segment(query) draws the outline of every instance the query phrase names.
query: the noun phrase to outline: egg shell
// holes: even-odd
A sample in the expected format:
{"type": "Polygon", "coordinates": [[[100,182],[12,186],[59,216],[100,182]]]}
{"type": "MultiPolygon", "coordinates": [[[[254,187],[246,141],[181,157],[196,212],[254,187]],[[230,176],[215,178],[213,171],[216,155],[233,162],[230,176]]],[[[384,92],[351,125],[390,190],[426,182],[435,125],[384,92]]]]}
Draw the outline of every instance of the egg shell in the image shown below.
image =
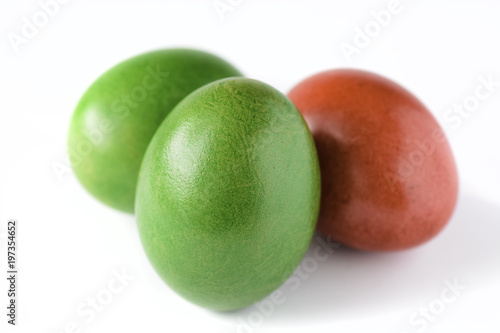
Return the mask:
{"type": "Polygon", "coordinates": [[[190,301],[204,307],[216,310],[232,310],[245,307],[268,295],[285,281],[299,264],[309,246],[317,219],[320,195],[320,172],[313,139],[303,118],[291,101],[275,89],[259,81],[241,78],[219,80],[201,88],[184,99],[173,111],[156,133],[148,149],[141,168],[136,201],[137,224],[144,249],[154,268],[171,288],[190,301]]]}
{"type": "Polygon", "coordinates": [[[71,120],[68,138],[68,154],[74,172],[81,183],[91,194],[102,202],[116,209],[131,213],[134,209],[134,202],[137,179],[140,165],[148,144],[161,123],[177,103],[194,90],[206,84],[222,78],[240,76],[240,72],[231,65],[217,56],[201,51],[186,49],[164,49],[141,54],[122,62],[107,71],[91,84],[78,103],[71,120]]]}
{"type": "Polygon", "coordinates": [[[318,226],[320,232],[345,245],[362,250],[397,250],[409,248],[424,243],[439,233],[448,222],[456,204],[458,188],[457,170],[450,146],[440,126],[430,112],[415,96],[399,85],[379,75],[359,70],[343,69],[323,72],[306,79],[293,88],[288,95],[304,116],[312,132],[319,156],[322,180],[322,195],[318,226]]]}

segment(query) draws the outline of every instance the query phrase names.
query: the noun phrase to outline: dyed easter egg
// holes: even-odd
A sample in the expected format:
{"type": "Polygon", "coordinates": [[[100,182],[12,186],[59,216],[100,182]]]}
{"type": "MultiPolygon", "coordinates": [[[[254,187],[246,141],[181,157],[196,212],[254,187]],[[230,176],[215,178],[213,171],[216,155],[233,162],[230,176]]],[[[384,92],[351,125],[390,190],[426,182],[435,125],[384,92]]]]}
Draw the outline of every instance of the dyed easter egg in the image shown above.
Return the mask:
{"type": "Polygon", "coordinates": [[[452,152],[440,126],[430,112],[415,96],[399,85],[379,75],[357,70],[331,70],[307,78],[292,89],[288,95],[304,116],[314,137],[320,163],[322,183],[322,198],[317,228],[320,232],[345,245],[362,250],[399,250],[419,245],[437,235],[448,222],[456,204],[458,187],[457,172],[452,152]]]}
{"type": "Polygon", "coordinates": [[[148,144],[159,126],[177,103],[194,90],[208,83],[223,78],[242,75],[233,66],[218,57],[205,52],[186,49],[165,49],[147,53],[128,59],[105,72],[90,86],[81,98],[72,116],[68,138],[68,153],[73,170],[82,185],[95,197],[109,206],[129,213],[133,212],[136,186],[139,168],[148,144]]]}
{"type": "Polygon", "coordinates": [[[248,306],[269,294],[283,283],[299,264],[309,245],[316,224],[320,197],[320,171],[313,139],[303,117],[289,99],[272,87],[255,80],[240,78],[231,78],[217,81],[198,89],[179,103],[158,130],[149,146],[140,171],[136,201],[137,224],[144,249],[153,266],[166,283],[176,292],[190,301],[207,308],[218,310],[232,310],[248,306]]]}

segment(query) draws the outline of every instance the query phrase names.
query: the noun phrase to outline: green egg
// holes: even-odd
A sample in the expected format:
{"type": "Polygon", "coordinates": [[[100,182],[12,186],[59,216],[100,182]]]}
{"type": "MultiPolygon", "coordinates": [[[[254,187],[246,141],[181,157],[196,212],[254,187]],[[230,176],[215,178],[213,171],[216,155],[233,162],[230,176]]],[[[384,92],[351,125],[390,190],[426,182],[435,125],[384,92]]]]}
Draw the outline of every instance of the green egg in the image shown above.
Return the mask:
{"type": "Polygon", "coordinates": [[[166,49],[146,53],[129,59],[108,70],[91,85],[80,100],[72,117],[68,138],[68,151],[71,165],[78,179],[91,194],[107,205],[126,212],[133,213],[136,186],[140,164],[150,140],[164,119],[179,101],[198,88],[208,83],[224,78],[242,75],[231,65],[218,57],[202,51],[183,49],[166,49]]]}
{"type": "Polygon", "coordinates": [[[318,215],[320,192],[320,173],[314,142],[305,122],[293,103],[277,90],[259,81],[243,78],[230,78],[211,83],[195,91],[178,104],[154,136],[144,158],[139,177],[136,201],[136,210],[139,233],[146,253],[157,272],[172,289],[190,301],[204,307],[216,310],[233,310],[248,306],[269,294],[283,283],[299,264],[309,245],[318,215]]]}

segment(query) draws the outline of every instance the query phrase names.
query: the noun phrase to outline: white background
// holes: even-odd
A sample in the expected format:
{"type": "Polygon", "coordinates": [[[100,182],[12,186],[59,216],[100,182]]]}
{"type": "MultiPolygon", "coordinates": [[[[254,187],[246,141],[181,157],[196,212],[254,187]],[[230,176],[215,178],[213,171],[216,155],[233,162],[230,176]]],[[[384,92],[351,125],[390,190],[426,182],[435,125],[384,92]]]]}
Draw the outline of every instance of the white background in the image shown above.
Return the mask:
{"type": "MultiPolygon", "coordinates": [[[[184,332],[291,331],[304,332],[305,328],[331,332],[417,332],[419,327],[424,332],[500,332],[500,290],[500,86],[456,127],[444,118],[445,111],[471,98],[482,77],[500,81],[500,50],[498,36],[500,29],[500,1],[402,1],[400,12],[348,62],[340,48],[341,43],[353,44],[356,26],[362,29],[372,20],[371,11],[386,8],[389,1],[271,1],[267,0],[233,1],[234,6],[220,18],[214,8],[214,1],[123,1],[74,0],[60,7],[57,13],[16,51],[8,39],[9,33],[21,34],[24,18],[31,19],[42,9],[38,1],[2,1],[0,7],[0,230],[3,234],[0,257],[1,267],[5,271],[5,226],[9,217],[19,220],[19,326],[7,330],[23,332],[64,332],[66,325],[76,322],[81,332],[184,332]],[[416,94],[432,111],[446,130],[455,154],[460,174],[461,188],[457,209],[447,228],[431,242],[412,250],[394,253],[365,253],[339,248],[304,277],[295,291],[288,284],[281,287],[285,300],[263,315],[255,306],[232,313],[215,313],[190,304],[171,291],[154,272],[142,251],[133,216],[120,213],[104,206],[87,194],[70,171],[58,177],[53,169],[54,163],[66,163],[65,144],[70,117],[77,101],[93,80],[110,67],[127,58],[149,50],[177,46],[200,48],[217,54],[236,65],[248,76],[267,82],[285,93],[303,78],[322,70],[344,67],[362,68],[382,74],[398,82],[416,94]],[[114,272],[124,269],[134,278],[88,322],[76,312],[91,297],[105,294],[114,272]],[[412,325],[410,320],[421,307],[439,306],[445,279],[468,287],[424,327],[412,325]],[[243,321],[255,323],[250,329],[241,327],[243,321]]],[[[6,331],[6,282],[1,272],[0,295],[0,331],[6,331]]],[[[307,258],[318,245],[314,242],[307,258]]]]}

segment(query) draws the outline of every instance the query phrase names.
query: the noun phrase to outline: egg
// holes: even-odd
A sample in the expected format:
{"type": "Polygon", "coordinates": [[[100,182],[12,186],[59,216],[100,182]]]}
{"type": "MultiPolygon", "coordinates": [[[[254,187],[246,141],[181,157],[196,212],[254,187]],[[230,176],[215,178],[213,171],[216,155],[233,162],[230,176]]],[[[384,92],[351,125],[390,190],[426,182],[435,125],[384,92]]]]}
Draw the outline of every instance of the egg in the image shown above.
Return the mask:
{"type": "Polygon", "coordinates": [[[243,78],[231,78],[214,82],[195,91],[178,104],[158,130],[148,148],[141,167],[136,198],[137,225],[145,252],[156,271],[171,288],[186,299],[200,306],[221,311],[238,309],[248,306],[269,294],[286,280],[298,265],[309,246],[317,219],[320,196],[320,171],[313,138],[303,118],[291,101],[275,89],[259,81],[243,78]]]}
{"type": "Polygon", "coordinates": [[[104,203],[119,210],[132,213],[134,209],[135,192],[139,168],[148,144],[161,123],[177,103],[194,90],[208,83],[223,78],[241,75],[239,71],[231,65],[218,57],[202,51],[183,49],[166,49],[145,53],[124,61],[101,75],[86,91],[77,105],[71,120],[68,138],[68,151],[70,162],[75,174],[83,186],[95,197],[104,203]]]}
{"type": "Polygon", "coordinates": [[[361,250],[382,251],[407,249],[422,244],[438,234],[448,222],[456,204],[458,188],[457,171],[451,149],[441,127],[426,107],[413,95],[401,86],[382,76],[359,70],[342,69],[323,72],[305,79],[292,89],[288,95],[304,116],[313,135],[318,153],[320,163],[322,183],[322,194],[318,225],[319,231],[344,245],[361,250]]]}

